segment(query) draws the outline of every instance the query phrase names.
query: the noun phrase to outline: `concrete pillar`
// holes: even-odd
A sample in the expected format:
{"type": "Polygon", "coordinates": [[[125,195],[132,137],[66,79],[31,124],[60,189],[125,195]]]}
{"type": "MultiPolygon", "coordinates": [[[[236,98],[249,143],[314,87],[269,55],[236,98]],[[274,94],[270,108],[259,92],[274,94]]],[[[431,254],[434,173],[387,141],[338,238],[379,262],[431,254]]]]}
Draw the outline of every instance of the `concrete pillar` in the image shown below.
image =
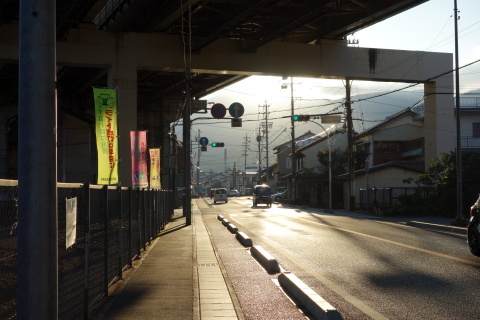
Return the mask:
{"type": "Polygon", "coordinates": [[[447,85],[449,80],[452,80],[451,74],[450,76],[443,78],[436,82],[429,82],[424,84],[425,99],[424,102],[424,126],[425,148],[425,169],[427,169],[431,162],[442,153],[454,151],[455,133],[454,110],[453,101],[451,94],[442,94],[442,90],[446,88],[451,89],[454,84],[447,85]]]}
{"type": "Polygon", "coordinates": [[[131,171],[130,140],[130,130],[137,130],[137,63],[135,50],[134,46],[123,46],[124,42],[128,36],[121,34],[117,34],[116,41],[116,56],[115,60],[109,69],[108,76],[108,88],[118,88],[118,123],[119,145],[119,180],[122,186],[132,186],[131,171]]]}

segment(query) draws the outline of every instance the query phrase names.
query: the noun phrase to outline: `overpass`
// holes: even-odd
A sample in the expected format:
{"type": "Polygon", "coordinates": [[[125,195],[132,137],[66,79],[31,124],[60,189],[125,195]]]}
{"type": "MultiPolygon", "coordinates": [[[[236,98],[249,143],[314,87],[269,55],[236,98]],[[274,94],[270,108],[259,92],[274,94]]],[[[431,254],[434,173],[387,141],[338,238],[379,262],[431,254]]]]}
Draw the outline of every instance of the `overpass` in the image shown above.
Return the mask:
{"type": "Polygon", "coordinates": [[[170,177],[175,171],[170,135],[170,123],[178,120],[185,101],[185,70],[190,69],[192,73],[191,97],[196,99],[251,75],[266,75],[423,83],[425,94],[425,158],[429,161],[440,153],[453,149],[453,141],[442,128],[453,126],[453,98],[452,54],[347,47],[346,42],[347,35],[420,4],[426,0],[335,0],[325,1],[311,0],[211,1],[99,0],[68,0],[46,1],[20,0],[20,12],[17,1],[1,2],[0,7],[0,121],[8,124],[8,130],[0,139],[0,149],[11,151],[2,157],[12,159],[0,173],[6,178],[19,179],[19,291],[25,292],[18,304],[34,306],[21,316],[27,317],[30,311],[39,316],[49,314],[56,308],[57,246],[57,168],[61,182],[92,182],[96,171],[91,165],[95,160],[93,129],[94,124],[92,86],[118,88],[120,171],[122,186],[129,186],[131,165],[129,130],[149,130],[149,146],[162,148],[162,180],[163,186],[173,187],[170,177]],[[34,266],[28,261],[39,261],[34,266]]]}

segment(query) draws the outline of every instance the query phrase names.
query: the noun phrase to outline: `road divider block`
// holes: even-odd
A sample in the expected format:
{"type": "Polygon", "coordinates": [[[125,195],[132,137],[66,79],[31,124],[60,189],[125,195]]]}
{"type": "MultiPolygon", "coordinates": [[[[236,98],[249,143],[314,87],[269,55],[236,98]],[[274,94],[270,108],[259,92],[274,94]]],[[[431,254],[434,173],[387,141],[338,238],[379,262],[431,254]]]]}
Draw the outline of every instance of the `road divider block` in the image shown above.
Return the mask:
{"type": "Polygon", "coordinates": [[[343,318],[337,310],[292,273],[288,272],[283,272],[278,276],[278,280],[281,286],[300,303],[301,303],[306,310],[317,320],[343,320],[343,318]]]}
{"type": "Polygon", "coordinates": [[[222,221],[222,223],[226,228],[229,223],[230,223],[229,220],[224,218],[222,221]]]}
{"type": "Polygon", "coordinates": [[[221,221],[225,218],[223,216],[219,214],[218,216],[217,214],[217,220],[221,221]]]}
{"type": "Polygon", "coordinates": [[[250,251],[253,257],[266,269],[269,274],[273,274],[278,273],[280,272],[280,268],[278,263],[277,260],[264,249],[259,245],[253,245],[250,251]]]}
{"type": "Polygon", "coordinates": [[[227,225],[227,229],[233,234],[236,234],[238,231],[238,229],[234,224],[230,223],[227,225]]]}
{"type": "Polygon", "coordinates": [[[236,234],[236,239],[245,247],[251,247],[253,244],[252,240],[243,232],[242,231],[238,231],[236,234]]]}

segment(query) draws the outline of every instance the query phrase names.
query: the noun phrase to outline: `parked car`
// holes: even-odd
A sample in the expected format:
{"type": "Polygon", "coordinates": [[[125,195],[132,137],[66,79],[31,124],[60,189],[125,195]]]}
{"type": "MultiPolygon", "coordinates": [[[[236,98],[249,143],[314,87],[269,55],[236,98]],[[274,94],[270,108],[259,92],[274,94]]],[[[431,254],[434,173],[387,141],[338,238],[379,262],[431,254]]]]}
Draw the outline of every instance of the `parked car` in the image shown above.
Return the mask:
{"type": "Polygon", "coordinates": [[[267,185],[255,185],[253,191],[253,206],[257,206],[259,204],[265,204],[269,207],[271,207],[272,201],[272,188],[267,185]]]}
{"type": "Polygon", "coordinates": [[[239,190],[233,189],[229,191],[229,196],[232,197],[239,197],[240,195],[238,191],[239,190]]]}
{"type": "Polygon", "coordinates": [[[284,190],[284,191],[277,193],[273,194],[272,196],[272,200],[275,202],[279,202],[281,200],[286,198],[287,194],[287,190],[284,190]]]}
{"type": "Polygon", "coordinates": [[[472,206],[471,205],[470,212],[470,218],[467,229],[467,237],[469,248],[472,254],[477,255],[475,256],[480,256],[480,196],[472,206]]]}
{"type": "Polygon", "coordinates": [[[216,188],[214,192],[214,198],[213,196],[214,202],[216,205],[217,201],[223,201],[226,203],[228,203],[228,199],[227,192],[226,188],[216,188]]]}

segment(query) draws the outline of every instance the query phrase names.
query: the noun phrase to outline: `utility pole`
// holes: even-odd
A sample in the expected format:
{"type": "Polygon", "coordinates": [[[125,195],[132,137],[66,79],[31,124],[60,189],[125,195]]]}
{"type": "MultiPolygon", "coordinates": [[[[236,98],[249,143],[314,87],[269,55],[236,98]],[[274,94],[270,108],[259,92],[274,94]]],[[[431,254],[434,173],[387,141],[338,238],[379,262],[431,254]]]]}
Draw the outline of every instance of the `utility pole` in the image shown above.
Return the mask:
{"type": "Polygon", "coordinates": [[[454,19],[455,39],[455,68],[456,98],[456,155],[457,186],[457,209],[456,222],[462,222],[465,220],[463,214],[463,203],[462,168],[462,160],[461,153],[462,155],[461,144],[461,137],[460,106],[460,100],[459,77],[459,67],[458,44],[458,19],[457,0],[454,0],[454,11],[455,15],[454,19]]]}
{"type": "Polygon", "coordinates": [[[247,155],[248,155],[250,139],[248,137],[246,133],[245,137],[245,141],[243,145],[244,147],[244,155],[243,153],[244,159],[244,169],[243,182],[243,186],[246,190],[246,181],[247,163],[247,155]]]}
{"type": "MultiPolygon", "coordinates": [[[[200,195],[200,185],[199,181],[200,171],[200,161],[201,149],[199,146],[197,153],[198,151],[197,164],[197,194],[200,195]]],[[[198,143],[199,143],[201,135],[200,134],[200,130],[198,130],[197,144],[198,143]]]]}
{"type": "Polygon", "coordinates": [[[184,187],[183,210],[183,216],[186,217],[186,225],[191,225],[191,184],[190,167],[191,159],[190,154],[191,124],[190,116],[191,110],[191,97],[190,93],[191,87],[191,75],[190,70],[191,69],[187,68],[186,73],[186,89],[185,106],[183,112],[183,159],[184,171],[183,169],[184,177],[184,187]]]}
{"type": "Polygon", "coordinates": [[[18,143],[18,242],[16,304],[17,319],[50,319],[54,320],[58,318],[58,252],[57,149],[56,61],[55,18],[55,1],[51,0],[41,1],[21,0],[19,10],[19,46],[18,143]],[[34,105],[36,112],[31,112],[34,105]],[[35,133],[34,139],[31,133],[35,133]]]}
{"type": "Polygon", "coordinates": [[[270,107],[266,104],[263,106],[264,110],[265,118],[265,122],[261,124],[263,128],[264,126],[263,133],[265,134],[266,148],[266,184],[269,185],[269,152],[268,154],[269,147],[268,130],[272,125],[273,124],[268,122],[268,107],[270,107]]]}
{"type": "Polygon", "coordinates": [[[294,205],[296,202],[296,159],[295,155],[296,151],[295,132],[295,122],[293,118],[294,114],[294,107],[293,86],[293,77],[291,77],[291,82],[290,86],[291,90],[291,148],[292,156],[291,154],[292,172],[292,198],[294,205]]]}
{"type": "Polygon", "coordinates": [[[262,160],[261,162],[261,142],[262,138],[261,133],[261,129],[259,126],[258,131],[257,139],[258,145],[258,160],[259,164],[258,175],[258,180],[256,181],[260,182],[261,180],[262,160]]]}
{"type": "Polygon", "coordinates": [[[345,86],[346,88],[346,95],[345,106],[347,123],[348,145],[348,156],[350,185],[349,192],[349,202],[350,210],[355,210],[354,181],[355,183],[355,166],[354,162],[353,141],[353,129],[352,114],[350,92],[351,94],[351,82],[347,77],[345,86]]]}

